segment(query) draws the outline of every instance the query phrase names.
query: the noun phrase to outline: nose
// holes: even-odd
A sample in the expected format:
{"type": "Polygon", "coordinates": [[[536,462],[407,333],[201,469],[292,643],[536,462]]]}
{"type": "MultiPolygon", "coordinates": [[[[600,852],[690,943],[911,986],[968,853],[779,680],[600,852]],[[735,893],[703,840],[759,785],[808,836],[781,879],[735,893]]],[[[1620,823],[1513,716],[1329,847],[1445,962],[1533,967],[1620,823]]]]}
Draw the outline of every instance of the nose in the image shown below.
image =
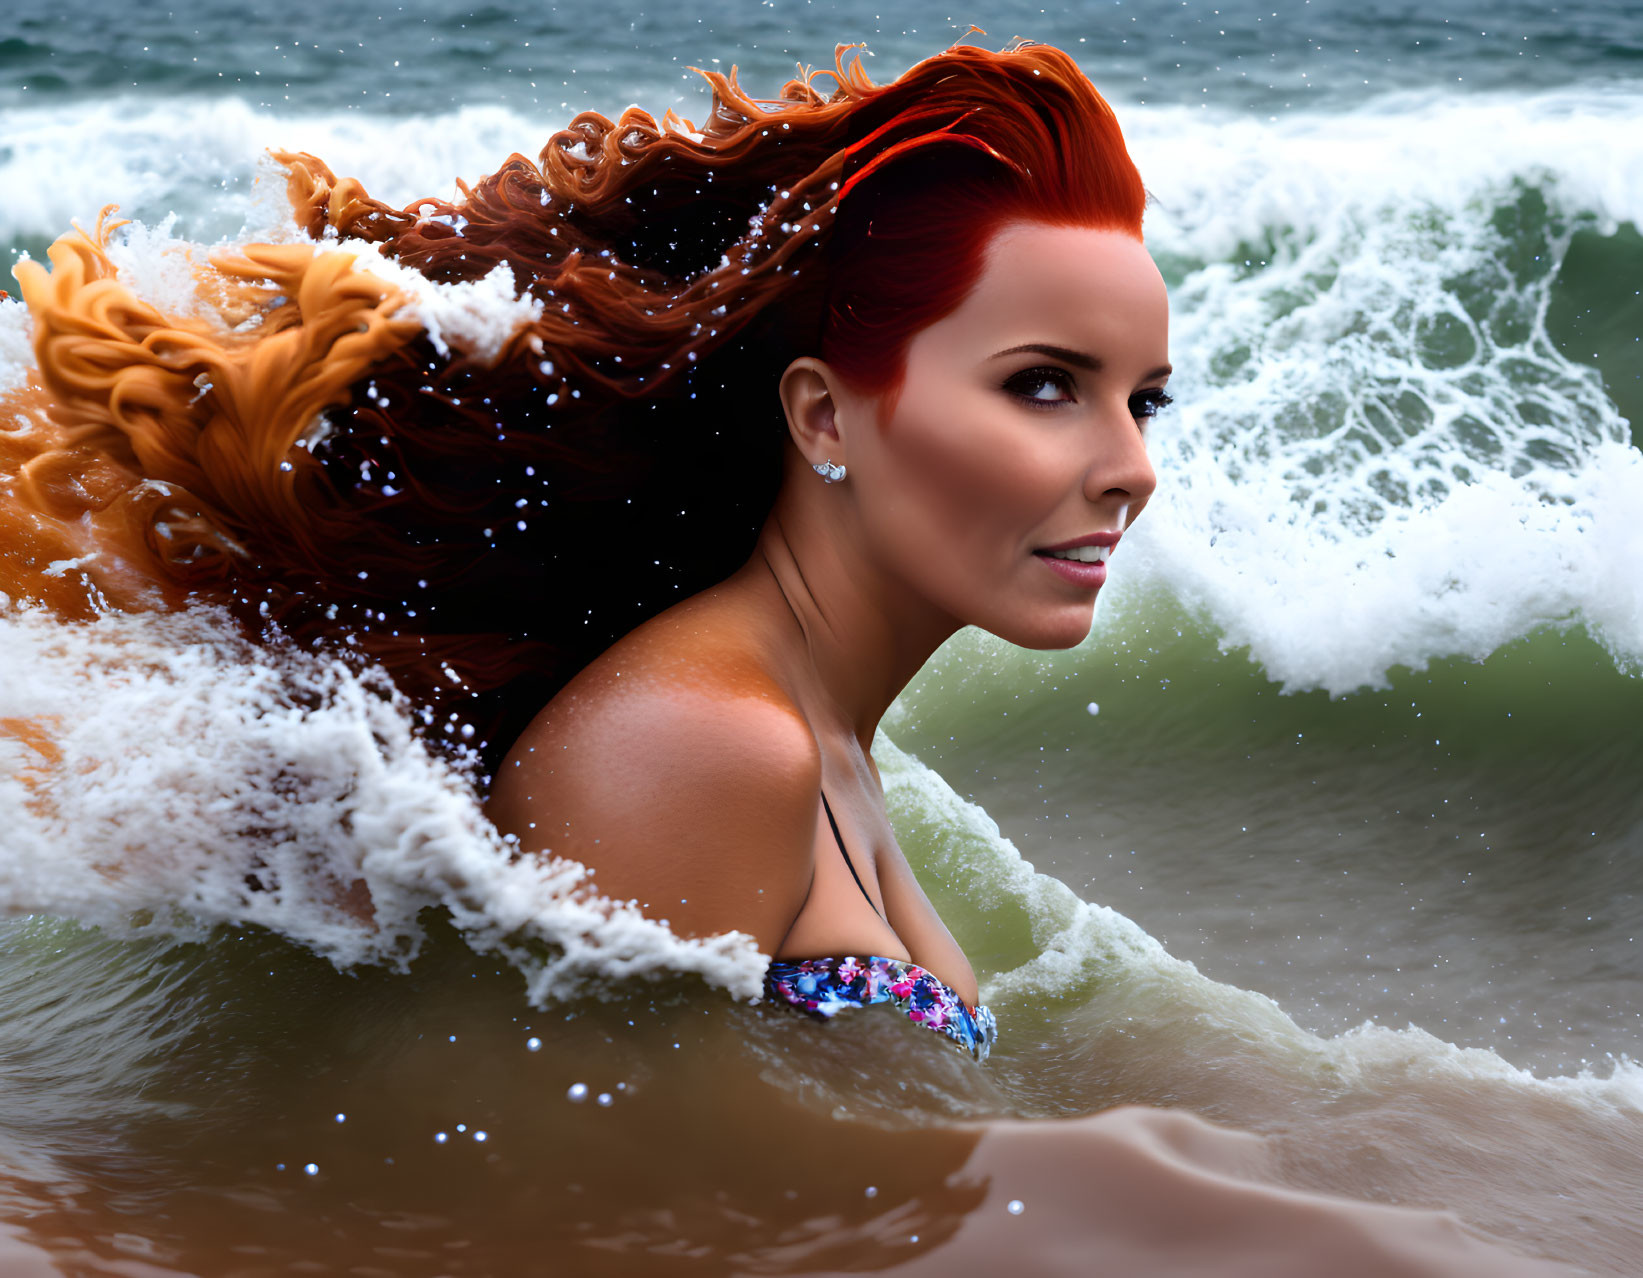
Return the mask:
{"type": "Polygon", "coordinates": [[[1098,429],[1084,478],[1083,493],[1087,500],[1097,507],[1102,515],[1113,517],[1115,527],[1122,517],[1125,527],[1133,522],[1156,488],[1156,475],[1146,449],[1141,430],[1125,405],[1122,411],[1098,429]],[[1127,516],[1119,512],[1127,507],[1127,516]]]}

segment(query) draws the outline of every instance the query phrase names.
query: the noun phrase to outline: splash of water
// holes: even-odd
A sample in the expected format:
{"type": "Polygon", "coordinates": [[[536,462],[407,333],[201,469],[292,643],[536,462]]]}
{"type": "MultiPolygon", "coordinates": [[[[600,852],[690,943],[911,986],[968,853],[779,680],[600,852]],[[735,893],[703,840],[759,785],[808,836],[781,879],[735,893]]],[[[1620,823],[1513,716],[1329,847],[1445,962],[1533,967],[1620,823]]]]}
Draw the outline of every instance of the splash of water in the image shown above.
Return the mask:
{"type": "Polygon", "coordinates": [[[742,997],[758,995],[764,961],[745,934],[684,941],[627,903],[593,893],[582,865],[561,859],[517,856],[483,815],[471,772],[428,749],[411,707],[382,675],[287,648],[252,645],[217,611],[105,616],[90,623],[60,623],[36,611],[13,609],[0,615],[0,761],[0,797],[5,855],[0,861],[0,910],[47,912],[91,923],[117,935],[194,937],[218,923],[260,924],[342,964],[404,964],[419,948],[421,909],[442,906],[477,948],[501,952],[519,967],[537,1001],[636,976],[692,971],[742,997]]]}

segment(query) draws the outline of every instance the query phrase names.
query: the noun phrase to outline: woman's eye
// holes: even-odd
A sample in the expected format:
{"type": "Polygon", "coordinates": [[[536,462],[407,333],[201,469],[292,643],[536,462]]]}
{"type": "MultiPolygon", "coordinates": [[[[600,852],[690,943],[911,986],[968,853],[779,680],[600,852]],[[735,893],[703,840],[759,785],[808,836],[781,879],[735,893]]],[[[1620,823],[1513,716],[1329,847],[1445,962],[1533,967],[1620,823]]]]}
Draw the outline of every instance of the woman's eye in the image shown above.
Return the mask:
{"type": "Polygon", "coordinates": [[[1042,367],[1025,370],[1007,380],[1005,387],[1020,398],[1039,404],[1048,405],[1073,401],[1073,381],[1070,375],[1060,368],[1042,367]]]}
{"type": "Polygon", "coordinates": [[[1172,397],[1160,389],[1150,389],[1139,392],[1130,398],[1130,409],[1133,416],[1138,420],[1144,421],[1152,418],[1165,407],[1174,402],[1172,397]]]}

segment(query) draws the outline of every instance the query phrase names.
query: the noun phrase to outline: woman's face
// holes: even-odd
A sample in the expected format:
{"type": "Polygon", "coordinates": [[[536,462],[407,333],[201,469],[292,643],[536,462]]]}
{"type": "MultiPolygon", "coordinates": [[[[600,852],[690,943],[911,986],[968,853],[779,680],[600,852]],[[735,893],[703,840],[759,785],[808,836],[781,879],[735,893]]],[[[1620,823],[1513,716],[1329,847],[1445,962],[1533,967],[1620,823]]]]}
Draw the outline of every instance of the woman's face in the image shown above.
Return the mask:
{"type": "Polygon", "coordinates": [[[869,399],[844,412],[849,473],[868,548],[891,576],[961,624],[975,625],[1027,648],[1067,648],[1086,637],[1106,568],[1102,561],[1151,496],[1156,480],[1143,443],[1147,420],[1168,398],[1161,392],[1168,375],[1168,296],[1158,271],[1140,241],[1119,232],[1011,221],[991,240],[978,283],[958,309],[918,333],[909,344],[904,386],[890,418],[874,429],[869,399]]]}

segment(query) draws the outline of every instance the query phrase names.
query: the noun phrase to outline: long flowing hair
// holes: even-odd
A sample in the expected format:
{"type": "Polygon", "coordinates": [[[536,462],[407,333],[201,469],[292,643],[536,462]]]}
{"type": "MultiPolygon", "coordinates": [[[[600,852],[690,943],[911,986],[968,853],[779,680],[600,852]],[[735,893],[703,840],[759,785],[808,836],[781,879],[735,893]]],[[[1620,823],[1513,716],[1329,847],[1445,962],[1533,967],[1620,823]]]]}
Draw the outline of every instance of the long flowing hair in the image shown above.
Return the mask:
{"type": "Polygon", "coordinates": [[[1111,228],[1139,237],[1145,193],[1111,109],[1065,51],[1018,42],[999,52],[960,43],[878,86],[840,44],[832,71],[801,69],[774,100],[749,98],[731,72],[699,71],[713,91],[705,124],[629,107],[616,122],[589,110],[551,137],[535,162],[517,153],[454,200],[426,197],[394,209],[309,154],[276,152],[303,241],[224,249],[195,264],[195,304],[165,308],[135,295],[111,262],[108,208],[92,235],[77,230],[17,269],[39,365],[0,404],[0,593],[41,601],[67,616],[218,601],[264,638],[347,651],[384,663],[436,733],[498,753],[555,688],[623,632],[742,564],[775,497],[786,435],[775,386],[792,358],[813,353],[892,409],[910,336],[956,307],[975,282],[990,233],[1008,218],[1111,228]],[[460,283],[489,318],[429,320],[460,283]]]}

